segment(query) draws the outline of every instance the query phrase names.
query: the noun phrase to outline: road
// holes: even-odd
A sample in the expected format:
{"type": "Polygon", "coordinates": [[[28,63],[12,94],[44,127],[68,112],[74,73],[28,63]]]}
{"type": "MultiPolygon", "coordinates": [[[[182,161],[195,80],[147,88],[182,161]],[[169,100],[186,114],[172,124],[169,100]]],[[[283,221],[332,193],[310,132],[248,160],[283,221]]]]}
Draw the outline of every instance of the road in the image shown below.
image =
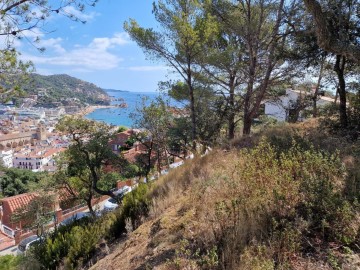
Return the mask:
{"type": "Polygon", "coordinates": [[[0,256],[9,255],[18,255],[16,254],[17,248],[17,246],[14,246],[10,247],[4,250],[0,251],[0,256]]]}

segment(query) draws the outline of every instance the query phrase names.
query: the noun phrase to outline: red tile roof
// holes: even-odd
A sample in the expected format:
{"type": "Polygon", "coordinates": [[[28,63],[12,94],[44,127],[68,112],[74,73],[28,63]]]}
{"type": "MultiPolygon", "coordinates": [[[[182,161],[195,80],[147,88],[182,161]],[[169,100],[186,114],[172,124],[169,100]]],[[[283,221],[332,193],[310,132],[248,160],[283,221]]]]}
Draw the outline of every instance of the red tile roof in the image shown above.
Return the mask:
{"type": "Polygon", "coordinates": [[[115,138],[111,140],[110,141],[109,143],[113,145],[113,144],[120,145],[124,145],[127,140],[135,133],[134,130],[130,129],[127,130],[122,132],[115,135],[115,138]]]}
{"type": "Polygon", "coordinates": [[[16,210],[26,206],[28,205],[30,201],[34,199],[37,195],[36,193],[26,193],[2,199],[0,201],[4,205],[8,205],[10,209],[8,209],[12,212],[16,211],[16,210]]]}
{"type": "Polygon", "coordinates": [[[72,198],[75,198],[73,197],[79,194],[75,191],[73,192],[76,194],[72,194],[67,188],[63,187],[62,187],[58,189],[59,199],[59,201],[64,202],[62,201],[66,201],[72,198]]]}

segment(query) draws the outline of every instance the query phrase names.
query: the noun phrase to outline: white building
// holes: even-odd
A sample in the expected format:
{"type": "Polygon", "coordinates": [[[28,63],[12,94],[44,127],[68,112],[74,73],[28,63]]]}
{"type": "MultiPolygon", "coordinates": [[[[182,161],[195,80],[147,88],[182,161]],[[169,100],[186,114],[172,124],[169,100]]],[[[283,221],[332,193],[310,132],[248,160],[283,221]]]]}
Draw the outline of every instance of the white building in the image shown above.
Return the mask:
{"type": "MultiPolygon", "coordinates": [[[[306,95],[314,95],[311,93],[307,93],[303,91],[287,89],[285,95],[281,96],[275,98],[270,100],[270,99],[263,102],[265,106],[265,115],[275,118],[278,121],[288,121],[289,113],[293,106],[297,101],[300,97],[304,97],[306,95]]],[[[333,98],[323,96],[319,96],[317,102],[317,106],[320,107],[330,103],[334,102],[333,98]]],[[[302,119],[301,115],[299,119],[302,119]]]]}
{"type": "Polygon", "coordinates": [[[22,118],[40,119],[44,119],[46,117],[45,112],[44,110],[38,109],[18,109],[14,111],[17,115],[17,117],[21,119],[22,118]]]}
{"type": "Polygon", "coordinates": [[[7,150],[0,150],[0,161],[5,167],[9,168],[13,166],[13,150],[11,149],[7,150]]]}
{"type": "Polygon", "coordinates": [[[45,112],[46,117],[49,118],[49,117],[58,118],[65,114],[65,108],[61,107],[60,108],[46,109],[45,112]]]}
{"type": "Polygon", "coordinates": [[[13,160],[13,166],[17,168],[26,169],[28,169],[36,172],[39,171],[45,171],[47,167],[50,167],[55,166],[55,162],[53,158],[61,152],[65,150],[64,149],[54,148],[50,148],[52,149],[40,150],[34,150],[30,152],[26,152],[17,154],[14,155],[13,160]]]}

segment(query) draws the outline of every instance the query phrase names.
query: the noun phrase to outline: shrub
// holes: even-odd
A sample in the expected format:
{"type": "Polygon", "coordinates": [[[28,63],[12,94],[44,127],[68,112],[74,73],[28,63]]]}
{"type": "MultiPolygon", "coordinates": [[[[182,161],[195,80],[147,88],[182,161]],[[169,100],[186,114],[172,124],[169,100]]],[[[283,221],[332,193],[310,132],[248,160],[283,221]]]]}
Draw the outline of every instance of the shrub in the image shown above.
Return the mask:
{"type": "Polygon", "coordinates": [[[128,128],[124,126],[119,126],[117,132],[120,133],[126,131],[128,128]]]}
{"type": "Polygon", "coordinates": [[[135,230],[142,222],[143,218],[147,217],[149,210],[150,201],[148,191],[149,193],[149,188],[148,184],[142,183],[138,185],[138,187],[131,192],[127,194],[124,198],[122,202],[122,214],[124,217],[124,219],[128,218],[132,221],[132,226],[135,230]]]}
{"type": "Polygon", "coordinates": [[[206,269],[208,270],[217,269],[219,265],[217,252],[216,247],[212,247],[211,249],[201,252],[200,249],[193,250],[192,244],[186,239],[182,239],[180,242],[179,248],[175,250],[175,255],[173,259],[167,261],[167,266],[171,269],[194,269],[192,270],[201,269],[206,269]]]}
{"type": "Polygon", "coordinates": [[[275,263],[272,257],[273,254],[269,248],[263,245],[259,245],[253,244],[246,248],[245,249],[242,254],[240,258],[240,261],[239,270],[246,270],[250,269],[255,270],[271,270],[275,269],[275,263]]]}
{"type": "Polygon", "coordinates": [[[50,269],[57,269],[61,263],[65,263],[66,269],[72,269],[82,265],[89,260],[94,253],[100,240],[108,236],[111,228],[114,222],[114,218],[112,213],[93,222],[86,220],[77,221],[70,225],[62,227],[47,237],[44,242],[35,245],[32,254],[39,262],[43,268],[50,269]]]}
{"type": "Polygon", "coordinates": [[[109,235],[105,238],[112,240],[118,238],[123,234],[126,233],[129,228],[132,230],[136,229],[148,215],[150,203],[149,190],[149,184],[141,183],[138,187],[131,192],[125,195],[122,201],[121,207],[116,210],[113,214],[112,221],[110,228],[109,235]]]}
{"type": "MultiPolygon", "coordinates": [[[[341,245],[350,245],[357,242],[360,225],[355,222],[358,212],[355,204],[347,199],[344,192],[346,177],[345,169],[341,162],[337,153],[331,154],[318,151],[308,143],[304,141],[301,145],[292,142],[292,146],[285,145],[284,149],[279,144],[275,147],[265,140],[261,140],[258,146],[252,149],[245,149],[238,152],[232,152],[226,156],[216,153],[217,163],[211,165],[211,172],[203,176],[198,172],[197,190],[193,195],[197,212],[204,225],[212,229],[202,241],[216,243],[221,266],[232,269],[241,263],[239,259],[245,254],[249,247],[249,242],[254,241],[260,245],[271,247],[272,258],[277,265],[287,268],[293,255],[299,253],[309,245],[303,241],[303,237],[310,239],[320,239],[325,242],[332,241],[341,245]]],[[[263,265],[270,268],[272,260],[252,262],[256,265],[263,265]]]]}
{"type": "Polygon", "coordinates": [[[0,270],[14,270],[19,269],[19,265],[20,266],[22,261],[22,257],[21,256],[7,255],[3,255],[5,256],[0,256],[0,270]]]}

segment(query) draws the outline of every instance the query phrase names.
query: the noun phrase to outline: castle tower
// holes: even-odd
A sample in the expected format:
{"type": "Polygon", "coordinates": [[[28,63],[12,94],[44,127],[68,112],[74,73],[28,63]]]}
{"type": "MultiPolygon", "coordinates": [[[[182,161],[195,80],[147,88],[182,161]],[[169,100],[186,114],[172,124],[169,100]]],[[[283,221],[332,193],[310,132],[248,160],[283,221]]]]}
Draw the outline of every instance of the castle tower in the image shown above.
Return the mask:
{"type": "Polygon", "coordinates": [[[36,136],[38,140],[46,140],[47,138],[46,134],[46,130],[44,126],[40,125],[39,125],[36,131],[36,136]]]}

